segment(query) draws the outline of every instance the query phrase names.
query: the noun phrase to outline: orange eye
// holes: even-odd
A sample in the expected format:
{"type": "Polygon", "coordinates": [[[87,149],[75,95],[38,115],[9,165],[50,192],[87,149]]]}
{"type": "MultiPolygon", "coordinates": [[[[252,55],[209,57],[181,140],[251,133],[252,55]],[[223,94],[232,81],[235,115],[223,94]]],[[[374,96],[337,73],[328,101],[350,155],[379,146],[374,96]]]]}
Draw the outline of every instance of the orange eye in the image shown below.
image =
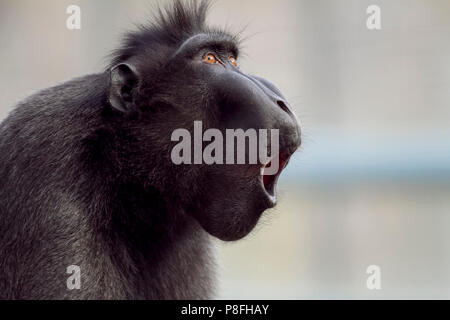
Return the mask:
{"type": "Polygon", "coordinates": [[[235,57],[231,56],[230,58],[229,56],[229,60],[233,65],[233,66],[237,67],[238,66],[237,59],[236,61],[235,57]]]}
{"type": "Polygon", "coordinates": [[[203,61],[210,64],[214,64],[218,63],[218,59],[212,54],[210,53],[205,56],[203,60],[205,60],[203,61]]]}

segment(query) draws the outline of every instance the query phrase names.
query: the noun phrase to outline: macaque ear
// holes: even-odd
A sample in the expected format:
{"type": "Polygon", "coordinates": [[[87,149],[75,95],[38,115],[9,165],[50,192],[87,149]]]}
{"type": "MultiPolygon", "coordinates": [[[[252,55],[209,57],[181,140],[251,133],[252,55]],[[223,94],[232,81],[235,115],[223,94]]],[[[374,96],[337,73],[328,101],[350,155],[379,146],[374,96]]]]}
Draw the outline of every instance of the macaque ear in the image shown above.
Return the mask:
{"type": "Polygon", "coordinates": [[[112,68],[110,72],[110,84],[109,101],[112,107],[120,111],[125,113],[131,111],[134,104],[135,92],[137,88],[139,79],[137,73],[132,65],[126,63],[122,63],[112,68]]]}

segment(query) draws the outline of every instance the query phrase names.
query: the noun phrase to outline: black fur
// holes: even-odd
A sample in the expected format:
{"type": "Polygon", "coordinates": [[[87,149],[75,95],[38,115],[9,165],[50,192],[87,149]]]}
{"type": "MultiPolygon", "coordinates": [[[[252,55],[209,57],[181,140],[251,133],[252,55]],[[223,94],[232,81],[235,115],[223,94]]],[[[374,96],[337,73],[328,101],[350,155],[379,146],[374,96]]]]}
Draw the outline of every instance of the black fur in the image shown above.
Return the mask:
{"type": "MultiPolygon", "coordinates": [[[[231,174],[220,166],[174,166],[170,160],[171,134],[175,128],[191,128],[194,120],[203,120],[207,126],[222,128],[230,113],[207,107],[218,101],[229,101],[225,94],[216,96],[208,86],[215,78],[192,72],[186,60],[169,62],[182,43],[194,35],[203,33],[216,42],[217,52],[226,51],[238,56],[238,38],[222,31],[204,26],[208,3],[176,1],[170,8],[163,10],[153,23],[127,35],[121,48],[114,54],[111,64],[105,72],[87,76],[41,91],[19,104],[0,127],[0,299],[200,299],[213,297],[214,290],[213,258],[210,251],[210,233],[224,240],[236,240],[249,233],[267,206],[253,192],[257,181],[238,170],[231,174]],[[66,268],[70,265],[81,266],[81,290],[68,290],[66,286],[66,268]],[[125,109],[120,111],[112,107],[113,95],[125,109]],[[125,66],[116,80],[113,69],[121,63],[125,66]]],[[[290,153],[298,146],[300,134],[296,124],[280,113],[280,124],[286,127],[284,144],[290,153]]]]}

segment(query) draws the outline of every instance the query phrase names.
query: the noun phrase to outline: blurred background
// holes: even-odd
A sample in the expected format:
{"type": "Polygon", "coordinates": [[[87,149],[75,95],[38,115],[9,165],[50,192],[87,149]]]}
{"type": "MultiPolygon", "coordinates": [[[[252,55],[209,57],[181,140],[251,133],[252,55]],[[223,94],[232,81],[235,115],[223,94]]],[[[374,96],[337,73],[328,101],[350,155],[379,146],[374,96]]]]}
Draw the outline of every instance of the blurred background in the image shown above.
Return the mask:
{"type": "MultiPolygon", "coordinates": [[[[244,55],[240,62],[242,70],[269,78],[281,88],[299,116],[304,132],[304,144],[282,176],[279,186],[279,206],[265,215],[262,222],[248,238],[236,243],[217,243],[219,282],[218,299],[311,299],[450,298],[450,0],[341,0],[247,0],[215,1],[209,20],[214,25],[227,26],[232,31],[244,30],[244,55]],[[381,30],[369,31],[366,26],[366,8],[373,3],[381,8],[381,30]],[[381,290],[368,290],[366,269],[370,264],[381,267],[381,290]]],[[[0,120],[5,117],[14,104],[37,90],[82,75],[101,71],[107,63],[106,57],[115,47],[122,32],[133,27],[133,23],[147,21],[155,0],[0,0],[0,120]],[[68,30],[66,9],[70,4],[80,5],[82,15],[81,30],[68,30]]]]}

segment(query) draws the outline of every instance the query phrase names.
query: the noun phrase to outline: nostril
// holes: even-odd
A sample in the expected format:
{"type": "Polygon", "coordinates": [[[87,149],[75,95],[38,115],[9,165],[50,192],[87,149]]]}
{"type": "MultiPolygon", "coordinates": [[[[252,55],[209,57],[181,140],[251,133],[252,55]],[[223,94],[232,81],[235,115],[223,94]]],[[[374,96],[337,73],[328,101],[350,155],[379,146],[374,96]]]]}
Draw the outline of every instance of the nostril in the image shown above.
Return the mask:
{"type": "Polygon", "coordinates": [[[291,114],[291,112],[287,105],[284,101],[280,100],[278,100],[277,103],[279,105],[281,109],[290,114],[291,114]]]}

